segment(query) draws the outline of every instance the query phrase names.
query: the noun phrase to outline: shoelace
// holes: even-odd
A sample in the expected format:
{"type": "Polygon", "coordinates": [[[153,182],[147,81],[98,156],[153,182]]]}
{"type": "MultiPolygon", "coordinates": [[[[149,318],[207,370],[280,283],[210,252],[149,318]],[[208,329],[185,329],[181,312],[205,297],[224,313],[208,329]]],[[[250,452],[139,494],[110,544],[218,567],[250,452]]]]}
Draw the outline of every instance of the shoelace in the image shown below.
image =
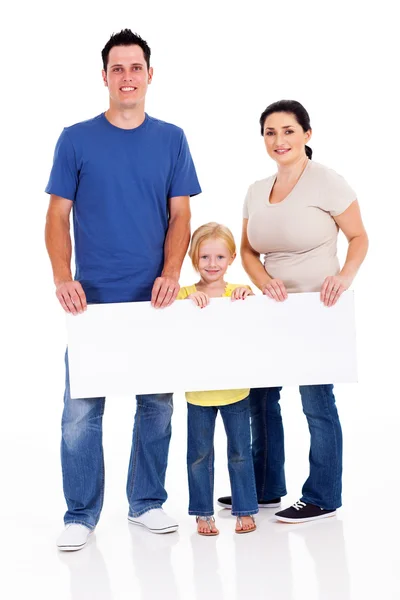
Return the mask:
{"type": "Polygon", "coordinates": [[[299,501],[296,502],[291,506],[297,510],[301,510],[302,508],[306,507],[306,503],[303,502],[299,500],[299,501]]]}

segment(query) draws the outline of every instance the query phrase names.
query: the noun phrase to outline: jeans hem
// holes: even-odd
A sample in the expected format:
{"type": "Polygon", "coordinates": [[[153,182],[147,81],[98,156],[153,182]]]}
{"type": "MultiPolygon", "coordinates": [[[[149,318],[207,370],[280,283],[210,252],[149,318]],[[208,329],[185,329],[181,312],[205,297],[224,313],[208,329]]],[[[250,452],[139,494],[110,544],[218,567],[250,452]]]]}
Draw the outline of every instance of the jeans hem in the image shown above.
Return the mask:
{"type": "Polygon", "coordinates": [[[231,511],[232,516],[235,516],[240,517],[254,515],[258,513],[259,511],[258,507],[257,509],[253,510],[241,511],[231,511]]]}
{"type": "Polygon", "coordinates": [[[94,531],[96,525],[89,525],[87,522],[75,520],[71,520],[73,521],[64,521],[64,524],[65,526],[73,524],[78,524],[82,525],[86,527],[91,531],[94,531]]]}
{"type": "Polygon", "coordinates": [[[300,500],[305,503],[314,505],[325,510],[336,510],[338,509],[342,506],[342,502],[337,505],[333,507],[322,506],[320,502],[318,502],[313,499],[308,498],[304,496],[302,496],[300,500]]]}
{"type": "Polygon", "coordinates": [[[139,511],[132,512],[130,511],[129,510],[128,517],[139,517],[145,513],[153,509],[157,509],[162,508],[162,504],[158,503],[158,504],[151,505],[139,511]]]}
{"type": "Polygon", "coordinates": [[[188,513],[189,515],[194,516],[198,516],[202,517],[202,516],[206,517],[210,517],[214,515],[214,511],[213,510],[209,511],[200,510],[194,511],[196,510],[189,510],[188,513]]]}

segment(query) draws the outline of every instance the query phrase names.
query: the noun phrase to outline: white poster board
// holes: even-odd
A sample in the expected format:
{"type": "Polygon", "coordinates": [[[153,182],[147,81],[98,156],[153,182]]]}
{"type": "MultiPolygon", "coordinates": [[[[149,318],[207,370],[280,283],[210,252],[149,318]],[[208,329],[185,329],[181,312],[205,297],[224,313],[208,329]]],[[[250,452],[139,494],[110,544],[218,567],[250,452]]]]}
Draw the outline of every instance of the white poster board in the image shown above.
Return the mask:
{"type": "Polygon", "coordinates": [[[77,316],[67,315],[71,397],[76,398],[202,390],[353,382],[357,380],[354,311],[354,297],[351,291],[343,294],[336,306],[328,308],[322,304],[318,293],[290,294],[286,301],[279,303],[264,296],[252,296],[243,301],[232,302],[230,298],[212,299],[206,308],[200,309],[189,300],[177,301],[168,309],[154,309],[149,302],[90,305],[85,313],[77,316]]]}

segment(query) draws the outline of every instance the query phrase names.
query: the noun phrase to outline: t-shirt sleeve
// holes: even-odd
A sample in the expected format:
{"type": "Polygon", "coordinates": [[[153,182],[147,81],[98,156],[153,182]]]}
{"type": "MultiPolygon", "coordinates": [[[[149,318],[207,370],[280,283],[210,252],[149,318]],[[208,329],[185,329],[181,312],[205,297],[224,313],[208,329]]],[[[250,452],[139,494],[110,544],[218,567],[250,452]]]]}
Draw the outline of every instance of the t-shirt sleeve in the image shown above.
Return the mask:
{"type": "Polygon", "coordinates": [[[171,182],[168,192],[168,198],[183,196],[194,196],[201,193],[201,190],[193,161],[184,132],[182,131],[181,139],[178,157],[175,165],[171,182]]]}
{"type": "Polygon", "coordinates": [[[357,197],[355,192],[341,175],[332,170],[328,170],[326,173],[326,179],[321,190],[321,204],[323,209],[330,213],[331,216],[337,216],[343,213],[357,197]]]}
{"type": "Polygon", "coordinates": [[[243,218],[248,219],[249,217],[249,203],[251,195],[251,190],[252,186],[251,185],[248,189],[244,202],[243,209],[243,218]]]}
{"type": "Polygon", "coordinates": [[[52,194],[74,201],[75,199],[78,186],[78,171],[75,152],[73,145],[68,134],[64,128],[57,142],[54,154],[53,164],[48,184],[45,190],[47,194],[52,194]]]}
{"type": "Polygon", "coordinates": [[[188,296],[189,295],[186,287],[181,287],[176,298],[176,300],[186,299],[188,296]]]}

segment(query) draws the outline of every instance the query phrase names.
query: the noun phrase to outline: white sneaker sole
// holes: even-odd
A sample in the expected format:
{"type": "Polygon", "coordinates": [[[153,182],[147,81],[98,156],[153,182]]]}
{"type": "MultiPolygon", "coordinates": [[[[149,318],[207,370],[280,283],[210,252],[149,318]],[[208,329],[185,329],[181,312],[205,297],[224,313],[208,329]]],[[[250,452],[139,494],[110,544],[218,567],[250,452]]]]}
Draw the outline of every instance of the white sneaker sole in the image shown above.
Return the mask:
{"type": "Polygon", "coordinates": [[[132,517],[127,516],[129,517],[128,518],[129,523],[139,526],[143,527],[149,531],[156,534],[164,534],[176,532],[178,529],[179,525],[175,525],[163,528],[152,528],[139,521],[137,521],[132,517]]]}
{"type": "Polygon", "coordinates": [[[277,516],[276,517],[277,520],[286,523],[296,524],[297,523],[303,523],[318,520],[324,519],[336,516],[336,511],[334,511],[334,512],[313,517],[296,519],[277,516]]]}
{"type": "MultiPolygon", "coordinates": [[[[258,504],[258,508],[268,509],[273,508],[280,508],[281,506],[281,502],[277,502],[279,503],[262,504],[258,504]]],[[[226,509],[231,509],[232,507],[232,505],[225,504],[218,501],[217,502],[218,506],[219,506],[226,509]]]]}
{"type": "Polygon", "coordinates": [[[93,532],[91,531],[88,535],[87,539],[84,543],[80,545],[66,546],[61,546],[57,545],[57,549],[60,551],[65,552],[69,552],[78,551],[82,549],[88,544],[90,537],[91,536],[93,532]]]}

